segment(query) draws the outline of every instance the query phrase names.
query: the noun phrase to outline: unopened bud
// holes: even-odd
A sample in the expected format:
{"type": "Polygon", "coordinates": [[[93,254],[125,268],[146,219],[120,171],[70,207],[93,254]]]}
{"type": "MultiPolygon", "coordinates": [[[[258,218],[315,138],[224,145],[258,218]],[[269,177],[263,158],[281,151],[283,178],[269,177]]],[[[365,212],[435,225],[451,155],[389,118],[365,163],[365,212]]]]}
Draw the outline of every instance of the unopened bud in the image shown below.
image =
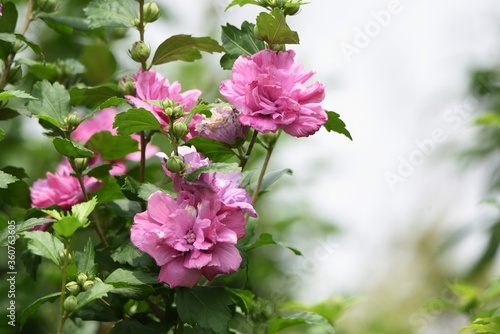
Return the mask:
{"type": "Polygon", "coordinates": [[[254,28],[254,34],[257,39],[262,40],[263,40],[263,39],[258,29],[257,25],[255,25],[254,28]]]}
{"type": "Polygon", "coordinates": [[[87,168],[88,164],[88,158],[75,158],[74,160],[74,164],[77,169],[81,172],[85,170],[87,168]]]}
{"type": "Polygon", "coordinates": [[[186,136],[189,132],[189,130],[186,124],[182,121],[178,121],[173,124],[173,134],[175,138],[180,139],[186,136]]]}
{"type": "Polygon", "coordinates": [[[119,88],[120,92],[124,95],[135,95],[136,91],[135,85],[133,79],[129,77],[124,77],[120,80],[119,84],[119,88]]]}
{"type": "Polygon", "coordinates": [[[57,6],[57,0],[38,0],[37,3],[40,10],[47,13],[50,13],[56,10],[57,6]]]}
{"type": "Polygon", "coordinates": [[[84,282],[83,286],[83,290],[86,291],[91,288],[94,284],[94,282],[89,280],[88,280],[84,282]]]}
{"type": "Polygon", "coordinates": [[[69,313],[75,310],[77,306],[77,300],[75,296],[71,295],[65,299],[63,306],[64,306],[64,310],[69,313]]]}
{"type": "Polygon", "coordinates": [[[83,285],[87,280],[88,278],[86,274],[84,273],[79,273],[77,276],[76,281],[79,285],[83,287],[83,285]]]}
{"type": "Polygon", "coordinates": [[[81,290],[81,288],[79,284],[75,281],[72,281],[68,283],[67,282],[66,287],[67,291],[72,295],[77,295],[81,290]]]}
{"type": "Polygon", "coordinates": [[[277,51],[284,51],[286,50],[286,46],[283,44],[273,44],[272,46],[272,50],[277,51]]]}
{"type": "Polygon", "coordinates": [[[298,13],[300,9],[300,2],[291,1],[287,1],[289,2],[286,2],[283,8],[284,14],[287,15],[292,16],[298,13]]]}
{"type": "Polygon", "coordinates": [[[95,277],[94,280],[94,282],[101,282],[102,284],[102,280],[98,277],[95,277]]]}
{"type": "Polygon", "coordinates": [[[136,41],[133,45],[131,50],[129,50],[129,54],[132,59],[137,62],[143,62],[147,60],[150,54],[150,49],[145,43],[141,41],[136,41]]]}
{"type": "Polygon", "coordinates": [[[62,130],[65,131],[73,131],[81,122],[81,121],[77,113],[75,112],[73,112],[66,116],[62,125],[62,130]]]}
{"type": "Polygon", "coordinates": [[[173,156],[167,160],[166,165],[167,170],[177,174],[183,171],[184,169],[184,164],[183,159],[177,156],[173,156]]]}
{"type": "Polygon", "coordinates": [[[161,13],[156,3],[153,2],[149,2],[143,6],[143,17],[145,22],[153,22],[157,20],[160,17],[161,13]]]}

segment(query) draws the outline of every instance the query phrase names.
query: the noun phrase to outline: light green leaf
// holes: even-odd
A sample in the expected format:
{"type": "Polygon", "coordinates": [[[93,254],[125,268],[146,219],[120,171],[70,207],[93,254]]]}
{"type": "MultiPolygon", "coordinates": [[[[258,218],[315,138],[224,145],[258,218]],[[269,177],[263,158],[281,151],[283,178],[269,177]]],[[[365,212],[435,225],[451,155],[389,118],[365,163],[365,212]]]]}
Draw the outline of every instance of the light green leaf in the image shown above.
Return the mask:
{"type": "Polygon", "coordinates": [[[121,268],[114,270],[106,279],[105,282],[111,284],[120,282],[130,284],[128,285],[133,285],[137,286],[141,285],[158,284],[159,282],[157,276],[155,274],[137,270],[137,271],[126,270],[121,268]]]}
{"type": "Polygon", "coordinates": [[[86,202],[80,203],[72,206],[71,210],[72,212],[72,216],[76,218],[83,224],[87,223],[87,218],[92,212],[95,208],[98,203],[97,199],[98,198],[94,197],[92,199],[86,202]]]}
{"type": "Polygon", "coordinates": [[[114,136],[108,131],[100,131],[102,132],[95,133],[89,140],[86,145],[89,148],[94,151],[98,151],[101,155],[104,161],[122,160],[127,154],[138,151],[138,142],[129,136],[114,136]]]}
{"type": "Polygon", "coordinates": [[[60,255],[64,250],[64,246],[62,242],[50,233],[41,231],[31,231],[29,232],[25,232],[22,234],[25,239],[28,239],[27,247],[33,254],[38,255],[50,260],[54,263],[59,267],[62,265],[62,259],[60,255]]]}
{"type": "Polygon", "coordinates": [[[61,154],[68,157],[73,158],[86,158],[95,156],[94,152],[86,148],[80,144],[64,138],[57,137],[53,139],[53,144],[56,150],[61,154]]]}
{"type": "Polygon", "coordinates": [[[241,30],[236,27],[229,24],[222,27],[222,34],[221,38],[223,46],[227,53],[222,57],[220,61],[222,68],[228,70],[232,68],[235,60],[241,55],[247,55],[249,56],[254,54],[261,50],[265,49],[265,43],[262,41],[256,38],[254,31],[255,25],[246,21],[242,23],[241,30]]]}
{"type": "Polygon", "coordinates": [[[346,124],[340,119],[340,115],[332,111],[324,111],[327,113],[328,119],[326,123],[324,125],[325,128],[328,132],[333,131],[344,135],[351,140],[352,140],[351,134],[349,132],[346,128],[346,124]]]}
{"type": "Polygon", "coordinates": [[[4,138],[4,134],[5,134],[4,130],[0,128],[0,140],[1,142],[4,138]]]}
{"type": "Polygon", "coordinates": [[[225,12],[226,11],[230,8],[236,5],[238,5],[241,7],[245,6],[243,5],[251,4],[259,6],[262,6],[261,3],[255,0],[234,0],[225,8],[225,12]]]}
{"type": "Polygon", "coordinates": [[[161,125],[155,117],[151,112],[142,108],[137,109],[129,109],[128,111],[120,113],[115,116],[115,120],[112,127],[117,128],[117,133],[120,135],[130,135],[140,131],[151,130],[161,130],[161,125]]]}
{"type": "Polygon", "coordinates": [[[107,26],[120,26],[133,27],[133,20],[137,18],[136,11],[133,5],[134,3],[129,0],[93,0],[84,10],[84,11],[89,21],[89,28],[95,28],[107,26]]]}
{"type": "Polygon", "coordinates": [[[36,117],[49,121],[53,125],[60,128],[64,123],[65,117],[70,113],[70,97],[68,91],[60,84],[56,82],[52,84],[44,80],[35,84],[31,95],[38,100],[29,101],[27,108],[36,117]]]}
{"type": "Polygon", "coordinates": [[[176,35],[169,38],[160,44],[154,55],[152,63],[153,65],[157,65],[177,60],[191,62],[201,58],[201,51],[212,53],[215,52],[225,52],[224,48],[219,45],[218,42],[209,37],[193,37],[190,35],[176,35]]]}
{"type": "Polygon", "coordinates": [[[241,171],[241,167],[240,167],[235,163],[210,163],[212,164],[202,166],[185,175],[185,178],[190,181],[194,180],[203,173],[215,173],[213,172],[224,173],[237,172],[241,171]]]}
{"type": "MultiPolygon", "coordinates": [[[[15,232],[16,234],[27,230],[39,225],[41,225],[45,223],[53,222],[54,220],[53,219],[45,218],[32,218],[23,222],[17,223],[16,221],[15,226],[15,232]]],[[[6,227],[0,231],[0,247],[3,247],[7,245],[8,237],[10,235],[8,227],[6,227]]]]}
{"type": "Polygon", "coordinates": [[[232,150],[230,146],[225,143],[220,142],[212,139],[201,137],[194,137],[187,142],[186,145],[191,146],[191,145],[196,147],[197,151],[203,153],[207,157],[214,162],[223,162],[235,157],[236,153],[232,150]]]}
{"type": "MultiPolygon", "coordinates": [[[[268,173],[265,175],[261,185],[260,190],[261,192],[266,190],[267,189],[279,179],[284,175],[287,174],[292,175],[293,171],[287,168],[285,169],[268,173]]],[[[255,184],[252,188],[253,189],[255,188],[255,184]]]]}
{"type": "Polygon", "coordinates": [[[7,90],[9,91],[0,92],[0,101],[1,101],[12,98],[35,99],[34,97],[29,94],[25,93],[27,92],[16,90],[7,90]]]}
{"type": "Polygon", "coordinates": [[[145,201],[147,201],[150,196],[155,192],[160,191],[164,192],[168,194],[175,195],[173,193],[160,188],[150,183],[143,183],[139,188],[137,193],[138,197],[144,200],[145,201]]]}
{"type": "Polygon", "coordinates": [[[300,312],[289,315],[276,317],[272,319],[270,325],[268,329],[267,334],[274,334],[278,332],[283,329],[297,325],[306,324],[313,326],[318,329],[322,329],[322,333],[329,333],[334,334],[335,332],[334,328],[330,325],[326,319],[319,315],[314,313],[308,312],[300,312]]]}
{"type": "Polygon", "coordinates": [[[77,30],[82,31],[86,31],[91,29],[89,26],[90,20],[82,18],[76,17],[64,16],[57,14],[58,15],[50,14],[46,14],[42,13],[37,16],[48,24],[47,20],[48,21],[52,21],[60,23],[77,30]]]}
{"type": "Polygon", "coordinates": [[[475,120],[475,124],[479,125],[490,126],[500,126],[500,113],[496,112],[486,112],[481,115],[475,120]]]}
{"type": "Polygon", "coordinates": [[[267,245],[278,245],[282,247],[286,248],[292,251],[295,255],[302,256],[302,253],[298,250],[285,244],[284,243],[275,241],[272,235],[267,233],[264,233],[259,236],[259,239],[253,242],[242,247],[244,251],[248,251],[267,245]]]}
{"type": "Polygon", "coordinates": [[[75,311],[83,307],[92,301],[98,299],[105,297],[109,291],[110,292],[113,288],[112,285],[97,281],[91,288],[84,292],[79,293],[76,298],[77,298],[77,305],[75,311]]]}
{"type": "Polygon", "coordinates": [[[42,58],[42,60],[45,60],[44,55],[39,45],[26,38],[24,35],[20,34],[15,34],[15,37],[23,42],[29,47],[31,48],[34,53],[42,58]]]}
{"type": "Polygon", "coordinates": [[[94,277],[97,273],[98,269],[95,263],[95,252],[91,237],[88,242],[84,249],[83,253],[77,252],[75,256],[75,260],[77,267],[77,271],[84,273],[89,277],[94,277]]]}
{"type": "Polygon", "coordinates": [[[60,236],[67,238],[71,237],[75,232],[75,231],[80,228],[84,226],[83,225],[81,221],[75,217],[71,216],[66,216],[68,217],[63,217],[54,224],[53,227],[54,231],[60,236]]]}
{"type": "Polygon", "coordinates": [[[40,306],[47,302],[51,302],[51,303],[60,298],[61,292],[56,292],[58,293],[53,293],[45,296],[38,299],[34,302],[24,309],[23,309],[20,320],[20,324],[21,328],[22,328],[28,319],[37,312],[40,306]]]}
{"type": "Polygon", "coordinates": [[[8,186],[8,185],[17,181],[19,180],[14,176],[6,173],[2,171],[0,171],[0,188],[2,188],[6,189],[8,186]]]}
{"type": "Polygon", "coordinates": [[[263,12],[259,14],[256,20],[257,30],[258,28],[259,33],[264,41],[271,45],[282,44],[299,44],[299,38],[297,32],[291,30],[286,22],[285,16],[280,9],[276,8],[269,13],[263,12]]]}

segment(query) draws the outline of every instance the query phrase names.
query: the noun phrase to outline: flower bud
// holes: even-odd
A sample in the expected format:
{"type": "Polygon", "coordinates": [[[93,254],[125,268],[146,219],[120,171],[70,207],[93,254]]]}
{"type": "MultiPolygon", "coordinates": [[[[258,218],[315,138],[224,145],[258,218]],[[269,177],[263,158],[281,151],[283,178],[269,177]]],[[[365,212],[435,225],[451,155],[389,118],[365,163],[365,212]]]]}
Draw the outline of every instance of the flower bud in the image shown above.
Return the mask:
{"type": "Polygon", "coordinates": [[[180,139],[187,135],[189,132],[189,130],[186,124],[182,121],[178,121],[173,124],[173,136],[174,134],[175,138],[180,139]]]}
{"type": "Polygon", "coordinates": [[[145,43],[141,41],[136,41],[133,45],[131,50],[129,50],[129,54],[132,59],[137,62],[143,62],[147,60],[150,54],[150,48],[145,43]]]}
{"type": "Polygon", "coordinates": [[[65,300],[63,304],[64,308],[65,311],[69,313],[75,310],[77,305],[77,300],[75,296],[71,295],[65,299],[65,300]]]}
{"type": "Polygon", "coordinates": [[[133,79],[129,77],[122,77],[119,83],[119,88],[120,92],[124,95],[135,95],[136,91],[135,85],[133,79]]]}
{"type": "Polygon", "coordinates": [[[173,156],[166,161],[166,167],[169,171],[177,174],[183,171],[184,169],[184,164],[183,159],[177,156],[173,156]]]}
{"type": "Polygon", "coordinates": [[[77,276],[76,281],[79,285],[83,287],[83,285],[87,280],[88,278],[86,274],[84,273],[79,273],[77,276]]]}
{"type": "Polygon", "coordinates": [[[293,15],[297,14],[300,9],[300,2],[291,1],[287,1],[289,2],[286,2],[283,8],[284,14],[286,15],[293,16],[293,15]]]}
{"type": "Polygon", "coordinates": [[[62,130],[65,131],[73,131],[81,122],[81,121],[77,113],[75,112],[73,112],[66,116],[62,125],[62,130]]]}
{"type": "Polygon", "coordinates": [[[77,295],[81,290],[80,286],[79,285],[76,281],[72,281],[66,284],[66,290],[72,295],[77,295]]]}
{"type": "Polygon", "coordinates": [[[153,22],[157,20],[160,17],[161,13],[156,3],[153,2],[149,2],[143,6],[143,17],[145,22],[153,22]]]}
{"type": "Polygon", "coordinates": [[[47,13],[50,13],[56,10],[57,6],[57,0],[38,0],[37,3],[40,10],[47,13]]]}
{"type": "Polygon", "coordinates": [[[101,282],[102,284],[102,280],[98,277],[95,277],[94,280],[94,282],[101,282]]]}
{"type": "Polygon", "coordinates": [[[257,25],[255,25],[254,28],[254,34],[256,38],[262,41],[263,39],[258,29],[257,25]]]}
{"type": "Polygon", "coordinates": [[[81,172],[85,170],[87,168],[88,164],[88,158],[75,158],[74,160],[74,164],[77,169],[81,172]]]}
{"type": "Polygon", "coordinates": [[[86,291],[91,288],[94,284],[94,282],[89,280],[88,280],[84,282],[83,286],[83,290],[86,291]]]}

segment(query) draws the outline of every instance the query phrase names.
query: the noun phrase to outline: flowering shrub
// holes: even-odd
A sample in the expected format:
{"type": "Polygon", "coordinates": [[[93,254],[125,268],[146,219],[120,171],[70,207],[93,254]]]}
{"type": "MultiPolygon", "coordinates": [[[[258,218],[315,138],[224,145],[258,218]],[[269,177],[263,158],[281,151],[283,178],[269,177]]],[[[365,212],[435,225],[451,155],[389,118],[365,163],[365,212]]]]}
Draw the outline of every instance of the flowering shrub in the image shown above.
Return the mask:
{"type": "MultiPolygon", "coordinates": [[[[314,73],[304,71],[292,50],[286,50],[286,45],[299,43],[298,34],[287,25],[286,18],[299,12],[302,1],[234,0],[227,8],[252,4],[264,8],[254,23],[244,22],[240,29],[228,24],[222,28],[221,44],[210,37],[170,36],[152,52],[145,38],[145,27],[159,19],[161,12],[154,2],[123,0],[94,0],[85,4],[82,12],[67,14],[72,8],[53,0],[28,0],[24,24],[16,32],[18,8],[12,1],[0,5],[0,58],[3,64],[0,82],[0,112],[4,120],[25,114],[38,119],[62,160],[56,170],[28,185],[23,179],[27,177],[21,168],[7,167],[0,172],[0,188],[21,194],[17,203],[0,191],[4,205],[17,223],[14,230],[7,227],[2,231],[0,243],[10,247],[18,239],[26,245],[25,266],[35,280],[39,264],[56,266],[61,278],[59,290],[23,305],[23,313],[8,325],[22,329],[46,302],[59,301],[58,323],[46,331],[68,332],[90,320],[109,323],[109,333],[185,333],[274,332],[298,324],[309,324],[333,333],[334,312],[321,313],[303,309],[277,310],[246,283],[251,250],[267,245],[282,245],[269,234],[258,232],[259,216],[256,206],[260,195],[284,173],[268,173],[267,167],[281,132],[300,138],[314,134],[322,128],[350,136],[338,114],[323,109],[325,87],[319,83],[306,84],[314,73]],[[205,102],[201,89],[182,90],[178,81],[170,82],[155,66],[175,61],[196,61],[202,53],[222,53],[221,68],[232,71],[231,79],[214,83],[226,101],[205,102]],[[99,40],[81,58],[84,64],[74,58],[51,60],[37,43],[24,36],[32,23],[39,20],[59,34],[99,40]],[[116,79],[116,64],[112,61],[101,67],[93,56],[112,57],[107,44],[123,31],[115,27],[138,30],[140,36],[127,52],[137,66],[128,70],[137,74],[116,79]],[[23,58],[25,49],[33,53],[33,59],[23,58]]],[[[6,134],[0,128],[0,141],[6,134]]]]}

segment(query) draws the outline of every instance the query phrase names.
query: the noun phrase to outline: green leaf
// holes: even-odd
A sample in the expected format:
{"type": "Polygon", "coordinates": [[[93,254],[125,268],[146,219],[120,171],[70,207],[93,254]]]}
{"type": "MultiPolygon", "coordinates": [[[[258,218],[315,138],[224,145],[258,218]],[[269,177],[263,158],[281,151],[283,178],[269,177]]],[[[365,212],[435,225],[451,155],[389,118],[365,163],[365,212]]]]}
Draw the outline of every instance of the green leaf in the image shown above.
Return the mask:
{"type": "Polygon", "coordinates": [[[28,69],[28,72],[32,74],[39,79],[51,81],[55,81],[59,75],[57,66],[53,63],[43,62],[39,62],[31,59],[23,58],[17,60],[16,63],[27,65],[28,69]]]}
{"type": "Polygon", "coordinates": [[[76,298],[77,298],[77,305],[75,311],[83,307],[92,301],[98,299],[105,297],[109,291],[110,292],[113,288],[112,285],[97,281],[91,288],[84,292],[79,293],[76,298]]]}
{"type": "MultiPolygon", "coordinates": [[[[39,225],[41,225],[45,223],[53,222],[54,220],[53,219],[45,218],[32,218],[20,223],[15,222],[15,233],[19,233],[27,230],[39,225]]],[[[13,235],[8,232],[11,231],[6,227],[0,231],[0,247],[3,247],[7,245],[9,235],[13,235]]]]}
{"type": "Polygon", "coordinates": [[[191,146],[195,146],[198,152],[202,153],[207,157],[214,162],[221,162],[226,161],[238,155],[232,150],[230,146],[226,144],[212,139],[201,137],[194,137],[187,142],[186,145],[191,146]]]}
{"type": "Polygon", "coordinates": [[[154,55],[152,63],[153,65],[157,65],[177,60],[191,62],[201,58],[201,51],[212,53],[215,52],[225,52],[224,48],[219,45],[218,42],[209,37],[193,37],[190,35],[176,35],[169,38],[160,44],[154,55]]]}
{"type": "Polygon", "coordinates": [[[351,140],[352,140],[351,134],[349,132],[346,128],[346,124],[340,119],[340,115],[332,111],[325,111],[327,114],[328,118],[327,122],[323,125],[328,132],[333,131],[344,135],[351,140]]]}
{"type": "Polygon", "coordinates": [[[91,29],[89,26],[90,20],[78,17],[74,17],[50,14],[41,13],[37,16],[48,24],[51,21],[55,22],[60,23],[68,27],[81,31],[86,31],[91,29]]]}
{"type": "Polygon", "coordinates": [[[10,90],[8,91],[0,92],[0,101],[1,101],[12,98],[35,99],[34,97],[29,94],[25,93],[27,92],[16,90],[10,90]]]}
{"type": "Polygon", "coordinates": [[[185,175],[185,178],[190,181],[194,180],[203,173],[216,173],[214,172],[223,173],[228,173],[237,171],[237,172],[241,171],[241,167],[239,167],[237,163],[210,163],[212,164],[202,166],[185,175]]]}
{"type": "Polygon", "coordinates": [[[98,151],[102,155],[103,160],[107,161],[120,160],[124,158],[127,154],[138,151],[138,142],[129,136],[114,136],[108,131],[100,131],[102,132],[95,133],[89,140],[86,145],[89,148],[94,151],[98,151]]]}
{"type": "Polygon", "coordinates": [[[223,46],[227,53],[221,58],[220,62],[223,69],[229,70],[232,68],[235,61],[240,55],[247,55],[249,56],[254,54],[261,50],[265,49],[265,43],[262,41],[256,38],[254,31],[255,25],[245,21],[241,25],[241,30],[236,27],[229,24],[222,26],[222,34],[221,38],[223,46]]]}
{"type": "Polygon", "coordinates": [[[6,173],[2,171],[0,171],[0,188],[4,188],[4,189],[8,188],[8,185],[17,181],[19,179],[14,176],[6,173]]]}
{"type": "Polygon", "coordinates": [[[35,84],[31,95],[37,99],[29,102],[27,108],[35,117],[43,119],[49,122],[53,125],[59,128],[64,124],[65,117],[70,113],[70,97],[68,91],[60,84],[56,82],[52,84],[44,80],[35,84]]]}
{"type": "Polygon", "coordinates": [[[91,237],[88,242],[84,249],[83,253],[77,252],[75,256],[75,260],[77,267],[77,272],[85,273],[89,277],[93,277],[97,274],[98,270],[97,264],[95,264],[95,252],[91,237]]]}
{"type": "Polygon", "coordinates": [[[91,44],[86,46],[81,54],[80,59],[86,70],[83,76],[91,85],[99,85],[112,80],[117,66],[116,60],[108,45],[101,44],[91,44]]]}
{"type": "Polygon", "coordinates": [[[238,5],[241,7],[245,6],[243,5],[251,4],[259,6],[262,6],[261,3],[255,0],[234,0],[225,8],[225,12],[226,11],[230,8],[236,5],[238,5]]]}
{"type": "MultiPolygon", "coordinates": [[[[292,175],[293,171],[287,168],[282,170],[268,173],[265,175],[261,185],[260,190],[261,192],[266,190],[267,189],[279,179],[284,175],[287,174],[292,175]]],[[[256,188],[252,185],[252,189],[256,188]]]]}
{"type": "Polygon", "coordinates": [[[146,272],[138,270],[136,271],[127,270],[120,268],[117,269],[108,276],[105,281],[106,283],[111,284],[120,282],[138,286],[143,285],[158,284],[159,282],[156,274],[146,272]]]}
{"type": "Polygon", "coordinates": [[[8,108],[4,108],[0,107],[0,121],[8,120],[16,117],[20,115],[19,112],[13,109],[8,108]]]}
{"type": "Polygon", "coordinates": [[[128,264],[134,267],[141,267],[146,268],[146,267],[155,263],[153,259],[148,255],[135,248],[136,247],[130,243],[132,242],[126,242],[118,247],[111,255],[111,258],[115,261],[121,264],[128,264]]]}
{"type": "MultiPolygon", "coordinates": [[[[15,4],[10,1],[3,4],[2,14],[3,14],[0,18],[0,33],[5,33],[12,34],[15,30],[18,17],[18,13],[15,4]]],[[[0,41],[0,59],[6,60],[9,55],[13,50],[13,44],[8,42],[0,41]]]]}
{"type": "Polygon", "coordinates": [[[84,10],[84,11],[89,21],[89,28],[96,28],[106,26],[118,26],[133,27],[133,20],[137,18],[136,11],[131,0],[93,0],[84,10]]]}
{"type": "Polygon", "coordinates": [[[98,198],[99,203],[103,204],[114,200],[123,198],[124,196],[118,183],[115,177],[111,176],[99,177],[102,182],[101,188],[93,194],[98,198]]]}
{"type": "Polygon", "coordinates": [[[278,242],[274,240],[272,235],[267,233],[264,233],[259,236],[258,240],[257,240],[250,244],[248,244],[242,247],[244,251],[248,251],[267,245],[278,245],[282,247],[286,248],[292,251],[295,255],[300,256],[302,256],[302,253],[298,250],[285,244],[281,242],[278,242]]]}
{"type": "Polygon", "coordinates": [[[102,86],[80,88],[78,87],[74,87],[70,90],[71,104],[74,106],[79,105],[83,105],[88,108],[93,109],[116,95],[116,86],[112,85],[100,85],[102,86]]]}
{"type": "Polygon", "coordinates": [[[500,126],[500,113],[494,112],[486,112],[481,115],[475,120],[475,124],[479,125],[488,126],[500,126]]]}
{"type": "Polygon", "coordinates": [[[61,154],[68,157],[73,158],[86,158],[95,156],[94,152],[86,148],[80,144],[64,138],[57,137],[53,139],[53,144],[56,150],[61,154]]]}
{"type": "Polygon", "coordinates": [[[42,60],[45,60],[44,55],[39,45],[26,38],[24,35],[19,34],[15,34],[15,37],[23,42],[29,47],[31,48],[34,53],[42,58],[42,60]]]}
{"type": "Polygon", "coordinates": [[[0,128],[0,140],[1,142],[4,138],[4,134],[5,134],[4,130],[0,128]]]}
{"type": "Polygon", "coordinates": [[[110,334],[150,334],[167,333],[170,327],[169,325],[162,323],[154,322],[146,324],[148,325],[143,324],[137,320],[133,319],[126,319],[118,322],[114,324],[113,328],[111,330],[110,334]]]}
{"type": "Polygon", "coordinates": [[[94,109],[98,110],[101,110],[105,108],[111,107],[115,107],[128,103],[128,100],[115,96],[112,97],[103,102],[94,109]]]}
{"type": "Polygon", "coordinates": [[[151,195],[155,192],[160,191],[164,192],[168,194],[174,195],[173,193],[160,188],[153,184],[149,183],[145,183],[138,187],[139,188],[137,193],[138,197],[145,201],[147,201],[151,195]]]}
{"type": "Polygon", "coordinates": [[[95,208],[98,202],[96,197],[93,197],[92,199],[86,202],[80,203],[72,206],[71,210],[72,212],[72,216],[76,218],[84,225],[87,221],[88,216],[90,215],[95,208]]]}
{"type": "Polygon", "coordinates": [[[286,22],[285,16],[280,9],[276,8],[269,13],[263,12],[259,14],[256,20],[257,30],[258,28],[259,33],[264,41],[271,45],[282,44],[299,44],[299,38],[297,32],[291,30],[286,22]]]}
{"type": "Polygon", "coordinates": [[[56,292],[58,293],[53,293],[40,298],[34,302],[24,309],[23,309],[20,320],[20,324],[21,328],[22,328],[28,319],[37,312],[40,306],[47,302],[51,302],[51,303],[60,298],[61,292],[56,292]]]}
{"type": "Polygon", "coordinates": [[[224,289],[219,287],[206,287],[196,286],[192,288],[179,288],[176,295],[176,302],[179,316],[182,322],[193,325],[197,325],[205,329],[211,330],[216,333],[229,333],[228,328],[228,323],[231,318],[231,312],[228,306],[232,304],[231,300],[224,289]]]}
{"type": "Polygon", "coordinates": [[[285,316],[281,316],[273,318],[268,329],[267,334],[274,334],[283,329],[297,325],[306,324],[313,326],[318,329],[322,329],[321,333],[329,333],[334,334],[335,332],[334,328],[330,325],[326,319],[319,315],[314,313],[308,312],[299,312],[289,315],[285,316]]]}
{"type": "Polygon", "coordinates": [[[62,242],[50,233],[41,231],[31,231],[29,232],[25,232],[22,234],[25,239],[28,239],[27,247],[32,253],[43,257],[50,260],[54,263],[59,267],[62,265],[62,259],[60,255],[64,250],[64,246],[62,242]]]}
{"type": "Polygon", "coordinates": [[[161,125],[155,117],[151,112],[142,108],[137,109],[129,109],[128,111],[120,113],[115,116],[115,120],[112,127],[117,128],[117,133],[120,135],[130,135],[140,131],[151,130],[161,130],[161,125]]]}
{"type": "Polygon", "coordinates": [[[53,228],[57,235],[67,238],[71,237],[75,232],[75,231],[80,228],[84,226],[83,225],[81,221],[75,217],[71,216],[67,216],[69,217],[64,217],[59,220],[54,224],[53,223],[53,228]]]}

